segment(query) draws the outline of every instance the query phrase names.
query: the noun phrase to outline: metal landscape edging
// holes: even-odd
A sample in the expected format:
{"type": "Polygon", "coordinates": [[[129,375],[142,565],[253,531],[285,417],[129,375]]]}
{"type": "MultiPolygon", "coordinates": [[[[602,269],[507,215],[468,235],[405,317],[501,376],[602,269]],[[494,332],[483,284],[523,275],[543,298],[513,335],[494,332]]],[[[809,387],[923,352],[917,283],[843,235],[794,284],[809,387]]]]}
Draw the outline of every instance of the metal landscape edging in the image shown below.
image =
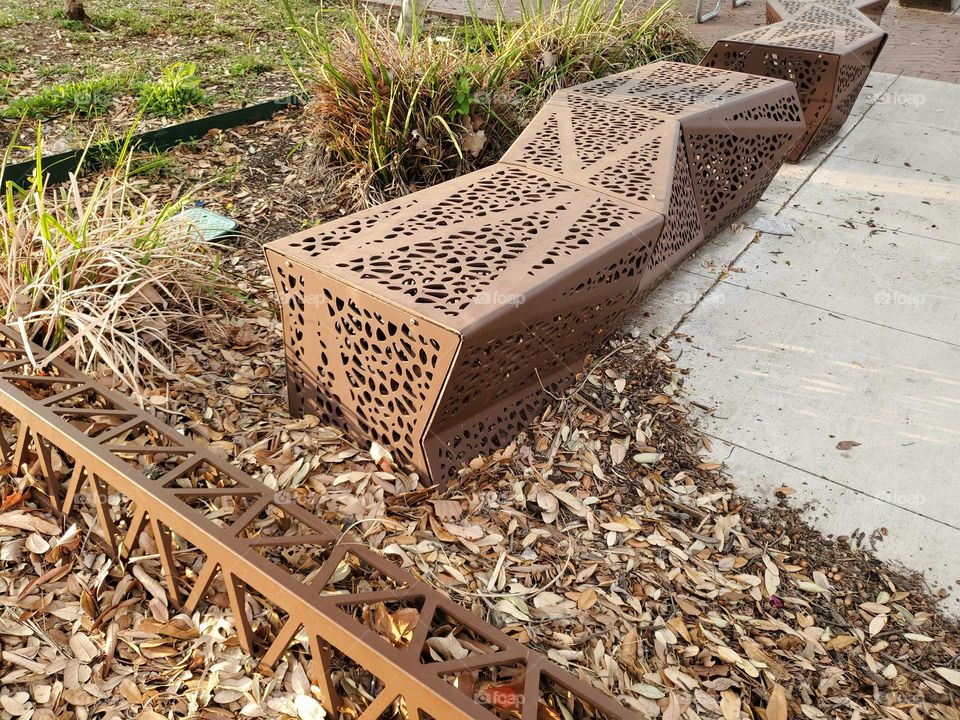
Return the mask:
{"type": "MultiPolygon", "coordinates": [[[[293,94],[286,96],[136,134],[130,140],[130,149],[151,150],[164,150],[202,137],[211,130],[223,130],[269,119],[285,108],[302,106],[306,101],[305,95],[293,94]]],[[[40,167],[50,183],[66,182],[70,175],[82,169],[92,171],[102,167],[100,159],[116,147],[116,142],[108,142],[46,156],[40,158],[40,167]]],[[[33,159],[10,164],[0,168],[0,189],[9,182],[22,186],[36,171],[38,160],[33,159]]]]}
{"type": "Polygon", "coordinates": [[[444,720],[494,720],[505,684],[466,684],[465,674],[500,678],[500,671],[512,672],[516,685],[509,690],[521,699],[520,720],[537,720],[539,709],[563,703],[567,717],[592,716],[623,720],[634,717],[621,704],[460,606],[440,592],[389,561],[363,543],[247,475],[73,367],[0,325],[0,413],[5,427],[16,428],[14,441],[0,434],[2,460],[43,480],[37,487],[50,505],[65,515],[84,502],[109,553],[123,563],[142,545],[144,532],[151,536],[161,563],[168,600],[191,613],[215,583],[224,585],[241,647],[268,668],[276,664],[291,645],[309,646],[312,680],[319,688],[324,708],[335,715],[342,706],[336,680],[346,674],[367,672],[370,686],[378,689],[364,708],[351,708],[358,720],[374,720],[401,703],[410,718],[444,720]],[[370,621],[380,609],[417,608],[416,620],[398,638],[370,621]],[[427,642],[433,632],[442,637],[462,632],[470,653],[458,659],[432,657],[427,642]],[[265,641],[247,613],[248,596],[274,608],[284,619],[265,641]],[[185,566],[182,558],[190,549],[199,553],[202,563],[185,566]],[[305,579],[302,575],[304,556],[317,564],[305,579]]]}

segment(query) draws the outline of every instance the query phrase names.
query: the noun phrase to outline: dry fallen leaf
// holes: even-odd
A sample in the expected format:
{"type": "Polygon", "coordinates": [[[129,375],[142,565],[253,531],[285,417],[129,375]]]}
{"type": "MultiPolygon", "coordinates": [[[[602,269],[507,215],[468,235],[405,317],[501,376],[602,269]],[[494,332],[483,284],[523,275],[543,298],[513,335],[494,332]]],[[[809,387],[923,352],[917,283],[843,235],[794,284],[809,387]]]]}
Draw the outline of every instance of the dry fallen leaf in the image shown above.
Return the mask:
{"type": "Polygon", "coordinates": [[[849,450],[853,448],[857,447],[861,445],[859,442],[851,440],[845,440],[837,443],[836,447],[840,450],[849,450]]]}
{"type": "Polygon", "coordinates": [[[461,139],[461,146],[462,150],[476,158],[483,150],[486,145],[487,138],[484,129],[474,131],[465,132],[461,139]]]}
{"type": "Polygon", "coordinates": [[[766,720],[787,720],[788,716],[788,705],[786,695],[782,686],[775,685],[771,692],[766,711],[766,720]]]}
{"type": "MultiPolygon", "coordinates": [[[[716,459],[703,454],[702,432],[689,426],[681,372],[663,350],[615,343],[601,364],[585,367],[575,394],[559,396],[543,416],[526,424],[509,447],[476,460],[445,494],[425,487],[423,479],[389,457],[390,447],[353,442],[315,417],[291,420],[284,399],[283,335],[271,308],[274,293],[257,248],[250,249],[248,293],[264,307],[226,321],[224,338],[185,338],[178,345],[178,383],[157,377],[154,396],[164,398],[163,416],[181,418],[183,431],[251,472],[291,501],[354,529],[366,542],[568,669],[621,698],[638,717],[775,718],[791,697],[795,717],[838,720],[880,716],[958,720],[943,700],[955,686],[960,639],[921,590],[871,556],[860,538],[825,540],[804,524],[785,485],[775,509],[758,508],[737,495],[716,459]],[[893,710],[876,706],[878,695],[898,698],[893,710]]],[[[272,676],[258,673],[256,658],[239,649],[225,585],[215,585],[189,618],[176,613],[150,531],[137,558],[116,564],[93,544],[86,516],[58,540],[60,523],[39,508],[10,468],[4,510],[42,519],[38,529],[4,526],[0,544],[9,613],[0,618],[4,672],[0,697],[27,698],[35,720],[53,720],[59,710],[94,717],[316,717],[305,643],[294,643],[272,676]],[[27,673],[43,678],[42,685],[21,680],[27,673]],[[68,701],[93,702],[77,713],[68,701]]],[[[437,616],[425,651],[436,663],[497,652],[464,628],[437,616]]],[[[515,713],[508,690],[517,681],[515,668],[458,671],[452,679],[469,696],[493,687],[503,714],[515,713]]],[[[414,608],[391,606],[369,611],[362,620],[386,642],[404,646],[420,618],[414,608]]],[[[355,717],[367,707],[375,680],[348,664],[337,666],[339,692],[355,717]]],[[[268,599],[251,592],[245,602],[258,645],[267,646],[279,629],[278,615],[268,599]]],[[[372,576],[345,559],[329,581],[365,589],[372,576]]],[[[176,538],[178,567],[191,578],[203,562],[176,538]]],[[[286,557],[307,578],[317,559],[309,550],[286,557]]],[[[537,707],[539,720],[571,720],[564,704],[537,707]]],[[[286,155],[263,153],[263,169],[286,155]]],[[[232,194],[255,199],[257,188],[240,188],[232,194]]],[[[282,203],[291,187],[277,187],[273,202],[282,203]]],[[[125,522],[126,508],[115,506],[118,521],[125,522]]]]}
{"type": "Polygon", "coordinates": [[[937,673],[951,684],[957,687],[960,687],[960,671],[954,669],[943,667],[937,667],[933,669],[937,673]]]}
{"type": "Polygon", "coordinates": [[[254,390],[250,386],[236,385],[229,385],[227,389],[232,397],[240,399],[247,399],[253,394],[254,390]]]}

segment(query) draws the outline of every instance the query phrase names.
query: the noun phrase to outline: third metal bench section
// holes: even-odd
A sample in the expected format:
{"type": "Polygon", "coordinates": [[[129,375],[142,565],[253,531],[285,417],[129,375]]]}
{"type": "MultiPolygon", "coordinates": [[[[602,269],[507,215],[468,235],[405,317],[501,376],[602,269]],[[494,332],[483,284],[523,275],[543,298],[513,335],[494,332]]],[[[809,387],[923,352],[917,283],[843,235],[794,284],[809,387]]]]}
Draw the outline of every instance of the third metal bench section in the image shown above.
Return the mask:
{"type": "Polygon", "coordinates": [[[731,36],[717,42],[702,60],[702,65],[790,80],[796,84],[807,130],[791,151],[788,160],[797,161],[824,144],[845,123],[886,39],[886,34],[876,25],[887,3],[882,0],[767,0],[767,19],[771,24],[731,36]]]}

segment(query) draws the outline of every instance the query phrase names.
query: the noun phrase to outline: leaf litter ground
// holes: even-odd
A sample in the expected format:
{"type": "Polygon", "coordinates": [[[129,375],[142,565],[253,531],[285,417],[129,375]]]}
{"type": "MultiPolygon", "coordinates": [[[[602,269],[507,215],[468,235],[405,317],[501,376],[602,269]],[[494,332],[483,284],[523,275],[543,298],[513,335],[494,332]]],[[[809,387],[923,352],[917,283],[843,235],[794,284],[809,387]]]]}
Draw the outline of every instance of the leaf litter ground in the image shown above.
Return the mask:
{"type": "MultiPolygon", "coordinates": [[[[688,419],[690,406],[683,398],[683,371],[671,362],[666,345],[620,336],[586,365],[576,384],[508,447],[491,457],[470,462],[459,481],[442,495],[426,488],[379,447],[361,447],[311,417],[293,419],[286,412],[281,330],[273,308],[273,289],[257,248],[239,247],[232,258],[247,311],[209,319],[199,335],[183,338],[174,380],[159,378],[142,399],[158,416],[296,501],[366,542],[526,644],[615,695],[645,718],[960,718],[960,631],[939,613],[921,578],[879,562],[870,553],[877,536],[824,537],[808,528],[784,487],[770,508],[741,499],[720,463],[711,460],[709,442],[688,419]]],[[[192,616],[179,614],[167,599],[152,537],[142,536],[143,555],[117,566],[98,549],[89,515],[65,522],[40,509],[31,493],[31,475],[4,467],[0,516],[0,718],[321,717],[320,706],[311,695],[305,659],[296,645],[273,674],[263,673],[239,647],[225,592],[216,590],[192,616]]],[[[208,138],[176,156],[204,180],[204,159],[215,169],[235,154],[240,171],[207,190],[214,208],[230,204],[259,239],[273,224],[290,229],[330,209],[285,203],[283,191],[312,196],[293,174],[285,148],[299,136],[284,117],[266,125],[260,153],[247,149],[245,131],[208,138]]],[[[333,674],[351,717],[366,705],[365,678],[341,666],[333,674]]],[[[365,618],[400,643],[417,617],[380,608],[365,618]]],[[[268,639],[278,629],[275,609],[261,598],[248,602],[257,636],[268,639]]],[[[461,641],[453,634],[431,649],[454,657],[461,641]]],[[[465,687],[495,681],[501,690],[517,678],[462,678],[465,687]]],[[[506,701],[498,714],[515,716],[506,701]]]]}

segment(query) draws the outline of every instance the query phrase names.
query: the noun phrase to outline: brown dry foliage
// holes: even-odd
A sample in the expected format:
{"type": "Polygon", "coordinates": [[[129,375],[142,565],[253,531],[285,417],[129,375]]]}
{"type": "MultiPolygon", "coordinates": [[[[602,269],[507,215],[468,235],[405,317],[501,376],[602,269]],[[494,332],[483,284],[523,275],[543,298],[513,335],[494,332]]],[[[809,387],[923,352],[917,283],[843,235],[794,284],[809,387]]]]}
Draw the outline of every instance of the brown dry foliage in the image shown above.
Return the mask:
{"type": "MultiPolygon", "coordinates": [[[[762,510],[740,499],[719,465],[704,458],[704,441],[686,419],[681,370],[644,342],[618,340],[611,355],[588,367],[575,387],[507,448],[492,457],[473,461],[456,486],[438,496],[376,449],[359,448],[312,417],[291,421],[282,406],[283,368],[277,322],[266,312],[255,317],[225,318],[223,334],[184,343],[178,369],[184,382],[155,388],[152,404],[188,434],[220,451],[330,521],[361,533],[368,543],[513,635],[588,680],[613,692],[644,716],[671,718],[956,718],[958,629],[939,615],[919,580],[876,561],[858,538],[826,539],[811,531],[784,501],[762,510]]],[[[85,517],[72,529],[32,506],[26,476],[7,467],[0,533],[4,707],[12,715],[38,718],[184,715],[317,717],[297,647],[273,676],[262,675],[239,649],[222,592],[190,617],[176,614],[163,593],[159,562],[148,553],[152,539],[144,536],[146,557],[119,567],[98,551],[85,517]]],[[[401,645],[416,612],[380,609],[363,618],[401,645]]],[[[334,679],[357,710],[365,706],[364,673],[339,665],[334,679]]],[[[255,633],[266,642],[277,627],[275,611],[265,598],[251,598],[255,633]]],[[[247,290],[267,287],[253,270],[247,290]]],[[[485,680],[509,688],[510,675],[485,680]]]]}

